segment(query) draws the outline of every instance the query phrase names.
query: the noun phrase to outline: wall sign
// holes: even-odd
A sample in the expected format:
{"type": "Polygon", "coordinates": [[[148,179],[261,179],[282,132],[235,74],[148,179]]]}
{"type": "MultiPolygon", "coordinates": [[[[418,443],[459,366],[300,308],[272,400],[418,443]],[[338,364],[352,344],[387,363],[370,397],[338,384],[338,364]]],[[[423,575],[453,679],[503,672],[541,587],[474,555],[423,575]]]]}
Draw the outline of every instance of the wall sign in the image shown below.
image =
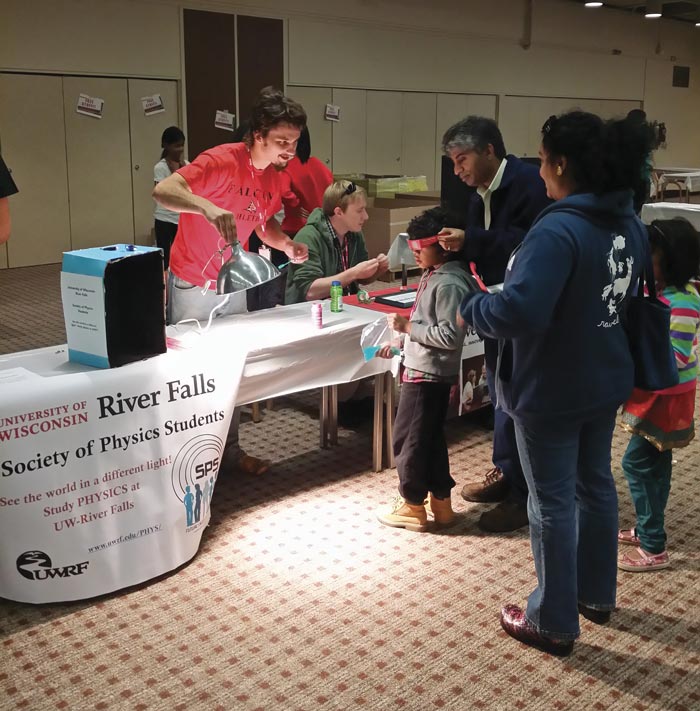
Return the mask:
{"type": "Polygon", "coordinates": [[[102,118],[104,100],[86,95],[81,93],[79,96],[76,108],[77,113],[78,113],[100,119],[102,118]]]}
{"type": "Polygon", "coordinates": [[[217,110],[215,118],[215,127],[221,129],[233,132],[234,130],[234,125],[235,115],[227,111],[229,110],[217,110]]]}
{"type": "Polygon", "coordinates": [[[340,106],[330,104],[326,104],[325,109],[324,116],[326,120],[340,122],[340,106]]]}
{"type": "Polygon", "coordinates": [[[141,97],[140,101],[141,101],[145,115],[148,116],[154,114],[160,113],[165,111],[163,101],[161,95],[155,94],[151,96],[141,97]]]}

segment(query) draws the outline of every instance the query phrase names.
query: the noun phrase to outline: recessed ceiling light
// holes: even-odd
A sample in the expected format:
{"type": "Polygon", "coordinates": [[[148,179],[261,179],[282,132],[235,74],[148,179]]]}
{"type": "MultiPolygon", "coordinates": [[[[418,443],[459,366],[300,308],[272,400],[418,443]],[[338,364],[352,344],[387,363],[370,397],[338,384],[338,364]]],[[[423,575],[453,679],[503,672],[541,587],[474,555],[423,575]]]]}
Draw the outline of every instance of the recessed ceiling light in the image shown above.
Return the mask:
{"type": "Polygon", "coordinates": [[[603,2],[600,2],[592,1],[590,2],[585,2],[585,7],[595,8],[603,6],[603,2]]]}
{"type": "Polygon", "coordinates": [[[662,2],[659,0],[648,0],[646,4],[645,15],[646,19],[656,19],[662,17],[662,2]]]}

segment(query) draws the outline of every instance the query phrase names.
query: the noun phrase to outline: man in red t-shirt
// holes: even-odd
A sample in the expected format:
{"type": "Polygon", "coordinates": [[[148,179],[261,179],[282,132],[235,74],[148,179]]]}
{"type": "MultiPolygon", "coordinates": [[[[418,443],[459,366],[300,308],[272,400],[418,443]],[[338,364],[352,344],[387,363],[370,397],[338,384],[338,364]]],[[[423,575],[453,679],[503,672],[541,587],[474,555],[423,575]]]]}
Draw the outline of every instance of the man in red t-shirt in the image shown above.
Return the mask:
{"type": "MultiPolygon", "coordinates": [[[[308,247],[293,241],[283,233],[274,216],[281,206],[281,184],[273,164],[285,164],[294,157],[299,136],[306,123],[306,114],[301,106],[270,86],[261,91],[252,110],[250,132],[245,143],[223,144],[203,152],[193,161],[157,184],[153,192],[154,199],[165,208],[181,213],[176,237],[171,250],[167,302],[167,322],[173,324],[185,319],[207,320],[212,311],[227,297],[215,294],[217,276],[226,254],[220,252],[237,239],[245,249],[254,230],[267,245],[284,252],[294,264],[308,259],[308,247]]],[[[222,466],[227,462],[248,473],[262,474],[268,467],[268,463],[247,455],[238,446],[239,407],[235,409],[222,466]]],[[[246,311],[246,291],[228,295],[228,302],[214,314],[218,317],[246,311]]]]}

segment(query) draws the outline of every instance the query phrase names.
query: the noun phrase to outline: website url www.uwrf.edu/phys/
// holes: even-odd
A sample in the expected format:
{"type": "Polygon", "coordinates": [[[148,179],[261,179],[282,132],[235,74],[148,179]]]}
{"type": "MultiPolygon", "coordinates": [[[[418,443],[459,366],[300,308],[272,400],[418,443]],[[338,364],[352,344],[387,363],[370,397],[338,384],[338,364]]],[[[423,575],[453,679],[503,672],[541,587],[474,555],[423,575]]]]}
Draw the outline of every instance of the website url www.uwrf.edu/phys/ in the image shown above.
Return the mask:
{"type": "Polygon", "coordinates": [[[88,548],[88,553],[91,553],[103,550],[113,546],[153,534],[161,530],[161,524],[157,524],[140,530],[137,532],[133,532],[119,536],[119,537],[104,543],[88,548]]]}

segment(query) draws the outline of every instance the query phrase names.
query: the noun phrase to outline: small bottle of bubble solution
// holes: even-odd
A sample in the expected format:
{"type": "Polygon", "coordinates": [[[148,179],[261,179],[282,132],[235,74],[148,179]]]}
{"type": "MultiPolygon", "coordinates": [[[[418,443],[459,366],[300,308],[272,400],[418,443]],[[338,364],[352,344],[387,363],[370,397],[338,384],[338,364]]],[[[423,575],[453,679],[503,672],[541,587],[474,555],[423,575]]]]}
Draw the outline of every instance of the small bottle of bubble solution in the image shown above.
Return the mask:
{"type": "Polygon", "coordinates": [[[343,309],[343,289],[340,280],[334,280],[331,285],[330,292],[330,299],[331,303],[330,307],[330,311],[334,313],[341,312],[343,309]]]}
{"type": "Polygon", "coordinates": [[[319,329],[323,328],[322,305],[319,301],[311,304],[311,308],[312,322],[314,323],[315,327],[319,329]]]}

